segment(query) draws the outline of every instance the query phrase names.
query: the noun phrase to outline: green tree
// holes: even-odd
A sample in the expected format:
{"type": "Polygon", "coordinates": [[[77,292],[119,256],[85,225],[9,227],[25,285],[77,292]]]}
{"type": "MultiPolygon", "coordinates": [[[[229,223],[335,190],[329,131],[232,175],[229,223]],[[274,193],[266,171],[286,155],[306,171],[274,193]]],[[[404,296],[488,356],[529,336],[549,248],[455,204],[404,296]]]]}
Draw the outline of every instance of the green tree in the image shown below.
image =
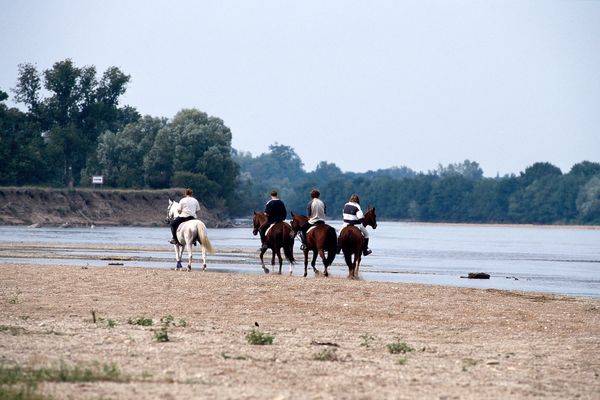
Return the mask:
{"type": "Polygon", "coordinates": [[[12,185],[37,184],[43,182],[46,178],[46,166],[44,158],[44,144],[40,132],[39,126],[24,113],[15,108],[8,108],[3,102],[8,99],[8,94],[0,89],[0,161],[0,185],[12,185]]]}
{"type": "Polygon", "coordinates": [[[600,224],[600,173],[590,178],[583,187],[581,187],[576,200],[576,205],[578,213],[578,220],[584,223],[589,223],[600,224]]]}
{"type": "Polygon", "coordinates": [[[215,190],[214,199],[222,199],[229,203],[235,201],[235,188],[239,172],[239,166],[232,159],[231,138],[231,131],[220,118],[209,117],[206,113],[193,109],[179,111],[170,123],[160,130],[144,162],[146,182],[152,187],[167,187],[173,184],[172,179],[174,175],[178,176],[177,182],[182,182],[183,177],[193,178],[199,182],[209,182],[211,190],[215,190]],[[189,173],[194,175],[185,175],[189,173]]]}
{"type": "Polygon", "coordinates": [[[144,175],[144,158],[148,154],[154,143],[157,133],[167,124],[167,120],[163,118],[154,118],[147,116],[137,121],[128,124],[121,130],[115,133],[107,131],[99,137],[96,155],[97,165],[89,165],[82,174],[87,176],[87,181],[91,182],[91,175],[104,175],[106,185],[118,187],[129,187],[140,188],[145,186],[144,175]]]}
{"type": "Polygon", "coordinates": [[[118,130],[120,122],[135,117],[130,107],[125,114],[118,110],[118,99],[125,91],[130,78],[115,67],[110,67],[99,81],[96,77],[96,70],[94,66],[76,67],[70,58],[56,63],[51,68],[44,71],[41,76],[34,64],[20,64],[17,85],[14,89],[16,100],[25,104],[28,108],[31,120],[39,124],[40,130],[48,132],[47,166],[53,168],[49,175],[61,178],[62,183],[71,186],[77,184],[90,155],[94,156],[98,136],[106,129],[118,130]],[[41,82],[49,95],[44,98],[40,97],[41,82]]]}

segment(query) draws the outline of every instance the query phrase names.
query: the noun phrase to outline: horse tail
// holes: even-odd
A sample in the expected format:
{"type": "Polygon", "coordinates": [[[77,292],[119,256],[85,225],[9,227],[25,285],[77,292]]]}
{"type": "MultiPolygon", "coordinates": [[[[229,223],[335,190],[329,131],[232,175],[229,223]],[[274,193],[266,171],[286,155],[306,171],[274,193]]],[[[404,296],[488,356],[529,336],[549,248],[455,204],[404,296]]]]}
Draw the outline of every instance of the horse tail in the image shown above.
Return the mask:
{"type": "Polygon", "coordinates": [[[327,234],[327,239],[326,243],[328,243],[327,250],[328,250],[327,259],[326,258],[327,265],[331,265],[333,262],[335,258],[337,251],[337,235],[335,230],[333,227],[329,227],[327,234]]]}
{"type": "Polygon", "coordinates": [[[203,246],[208,253],[209,254],[214,254],[214,250],[208,237],[207,234],[205,225],[200,221],[198,221],[197,226],[197,235],[201,245],[203,246]]]}

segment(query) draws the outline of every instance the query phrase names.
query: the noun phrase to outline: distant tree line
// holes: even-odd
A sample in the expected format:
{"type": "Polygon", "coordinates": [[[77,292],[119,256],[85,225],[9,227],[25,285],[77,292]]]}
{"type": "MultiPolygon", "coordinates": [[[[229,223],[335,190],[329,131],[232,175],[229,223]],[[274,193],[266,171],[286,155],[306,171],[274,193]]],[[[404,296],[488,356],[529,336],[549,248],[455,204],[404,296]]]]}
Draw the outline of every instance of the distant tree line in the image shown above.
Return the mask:
{"type": "Polygon", "coordinates": [[[341,209],[352,193],[359,194],[363,207],[376,206],[379,219],[436,222],[507,223],[534,223],[544,224],[567,223],[600,224],[600,163],[585,161],[574,165],[566,175],[559,168],[547,162],[534,163],[519,174],[486,179],[478,163],[467,160],[463,162],[446,166],[439,165],[436,170],[425,173],[417,173],[406,167],[384,169],[362,173],[343,172],[333,163],[321,162],[313,172],[304,172],[300,159],[291,147],[275,144],[270,146],[270,151],[254,158],[249,153],[235,153],[234,160],[240,165],[242,189],[248,193],[247,204],[239,203],[246,209],[252,204],[263,204],[266,200],[266,194],[270,188],[279,188],[281,196],[290,210],[304,213],[311,188],[319,187],[322,198],[328,206],[328,216],[337,219],[341,219],[341,209]]]}
{"type": "Polygon", "coordinates": [[[12,90],[15,100],[27,107],[25,112],[4,104],[10,95],[0,89],[0,186],[42,185],[60,187],[91,186],[93,175],[102,175],[106,186],[118,188],[147,188],[192,187],[200,200],[213,209],[231,217],[243,217],[263,208],[271,189],[277,189],[289,210],[304,214],[311,189],[318,186],[327,205],[329,217],[340,219],[342,206],[353,192],[360,195],[364,206],[376,206],[379,219],[442,222],[551,223],[600,224],[600,163],[585,161],[574,165],[567,174],[548,162],[534,163],[519,174],[486,179],[477,162],[470,161],[442,166],[426,173],[416,172],[406,167],[395,167],[362,173],[344,172],[333,163],[322,161],[313,172],[306,172],[302,161],[292,147],[276,143],[271,145],[268,152],[256,156],[231,148],[232,133],[222,120],[195,109],[181,110],[171,119],[140,115],[133,106],[119,106],[119,99],[125,93],[130,76],[111,66],[99,77],[94,66],[77,67],[69,58],[41,72],[32,64],[19,65],[17,84],[12,90]]]}

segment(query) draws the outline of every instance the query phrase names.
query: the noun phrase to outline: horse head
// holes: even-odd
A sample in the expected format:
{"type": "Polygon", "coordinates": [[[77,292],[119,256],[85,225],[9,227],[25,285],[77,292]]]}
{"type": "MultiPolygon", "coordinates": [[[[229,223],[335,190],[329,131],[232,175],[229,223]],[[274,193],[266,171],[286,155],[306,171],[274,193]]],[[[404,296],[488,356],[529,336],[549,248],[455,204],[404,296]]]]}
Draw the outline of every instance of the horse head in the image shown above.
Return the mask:
{"type": "Polygon", "coordinates": [[[258,212],[254,211],[253,220],[253,235],[256,236],[261,225],[265,222],[267,218],[265,214],[261,212],[258,212]]]}
{"type": "Polygon", "coordinates": [[[167,210],[167,216],[165,219],[165,223],[170,224],[173,220],[177,214],[176,209],[177,205],[178,207],[178,202],[173,201],[169,198],[169,204],[167,210]]]}
{"type": "Polygon", "coordinates": [[[374,208],[369,208],[365,214],[364,215],[364,219],[363,224],[365,227],[370,225],[373,229],[376,229],[377,225],[376,219],[375,208],[373,207],[374,208]]]}
{"type": "Polygon", "coordinates": [[[296,237],[295,236],[302,228],[306,223],[309,219],[305,216],[292,213],[291,211],[292,220],[291,218],[292,237],[296,237]]]}

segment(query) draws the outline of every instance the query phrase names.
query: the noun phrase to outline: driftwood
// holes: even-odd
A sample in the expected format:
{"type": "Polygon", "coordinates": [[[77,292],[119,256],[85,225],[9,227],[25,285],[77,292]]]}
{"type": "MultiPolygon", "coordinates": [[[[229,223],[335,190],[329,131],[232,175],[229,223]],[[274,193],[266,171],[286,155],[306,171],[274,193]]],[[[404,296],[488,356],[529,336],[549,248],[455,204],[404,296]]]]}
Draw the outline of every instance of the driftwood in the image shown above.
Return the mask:
{"type": "Polygon", "coordinates": [[[482,272],[473,273],[472,271],[472,273],[468,273],[468,276],[461,276],[461,278],[476,279],[490,279],[490,275],[486,273],[482,272]]]}

